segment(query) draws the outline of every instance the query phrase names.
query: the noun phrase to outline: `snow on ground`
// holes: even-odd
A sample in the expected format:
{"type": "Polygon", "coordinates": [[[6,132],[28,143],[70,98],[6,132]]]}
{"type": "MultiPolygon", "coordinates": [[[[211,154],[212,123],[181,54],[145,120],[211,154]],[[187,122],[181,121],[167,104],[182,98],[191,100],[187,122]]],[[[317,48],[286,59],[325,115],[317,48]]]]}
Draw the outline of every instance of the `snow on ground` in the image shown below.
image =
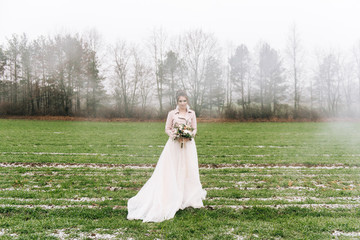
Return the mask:
{"type": "MultiPolygon", "coordinates": [[[[292,164],[199,164],[200,169],[223,169],[232,168],[236,169],[247,168],[253,169],[252,168],[258,169],[271,168],[294,169],[346,169],[350,169],[359,168],[359,166],[348,166],[341,164],[327,164],[309,165],[298,163],[292,164]]],[[[85,167],[101,169],[129,168],[137,169],[142,168],[154,168],[156,164],[108,164],[86,163],[76,163],[72,164],[66,163],[35,163],[13,162],[6,163],[0,163],[0,167],[29,167],[40,168],[45,167],[68,168],[81,168],[85,167]]]]}
{"type": "Polygon", "coordinates": [[[116,231],[111,234],[99,233],[99,231],[103,231],[108,229],[102,229],[98,228],[94,230],[95,231],[89,233],[87,232],[81,232],[77,227],[76,229],[72,228],[73,229],[60,229],[52,230],[52,232],[47,235],[51,236],[56,237],[62,240],[69,239],[70,234],[76,234],[80,235],[78,239],[119,239],[119,235],[123,235],[125,233],[119,230],[116,231]]]}
{"type": "Polygon", "coordinates": [[[344,232],[335,230],[332,234],[334,236],[341,236],[356,237],[360,237],[360,232],[344,232]]]}

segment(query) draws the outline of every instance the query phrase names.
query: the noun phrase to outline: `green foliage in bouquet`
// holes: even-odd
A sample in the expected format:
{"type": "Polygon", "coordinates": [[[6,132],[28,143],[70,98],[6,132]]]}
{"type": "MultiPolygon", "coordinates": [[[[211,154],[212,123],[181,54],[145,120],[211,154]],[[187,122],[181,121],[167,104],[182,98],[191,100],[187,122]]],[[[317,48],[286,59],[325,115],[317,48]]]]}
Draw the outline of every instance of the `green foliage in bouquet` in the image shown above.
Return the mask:
{"type": "Polygon", "coordinates": [[[191,140],[194,137],[192,133],[194,129],[190,126],[185,124],[176,124],[174,128],[176,129],[176,133],[174,140],[181,138],[187,138],[191,140]]]}

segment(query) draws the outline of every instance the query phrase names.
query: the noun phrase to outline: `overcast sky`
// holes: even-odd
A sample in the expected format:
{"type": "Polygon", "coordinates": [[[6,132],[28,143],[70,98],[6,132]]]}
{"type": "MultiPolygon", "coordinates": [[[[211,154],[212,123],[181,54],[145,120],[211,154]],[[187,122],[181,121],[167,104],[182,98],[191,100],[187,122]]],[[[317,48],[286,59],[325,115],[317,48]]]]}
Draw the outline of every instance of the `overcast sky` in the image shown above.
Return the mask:
{"type": "Polygon", "coordinates": [[[309,50],[316,48],[332,48],[345,50],[351,47],[355,42],[360,40],[360,0],[78,0],[0,0],[0,44],[4,44],[6,40],[13,33],[21,34],[25,31],[31,39],[41,35],[51,35],[61,32],[81,32],[91,28],[96,28],[106,42],[111,43],[118,39],[124,39],[140,43],[148,38],[153,28],[161,27],[170,35],[179,34],[191,29],[202,28],[205,32],[213,32],[223,46],[231,42],[235,45],[244,43],[253,48],[260,39],[266,41],[276,48],[284,48],[290,25],[295,22],[300,32],[303,43],[309,50]]]}

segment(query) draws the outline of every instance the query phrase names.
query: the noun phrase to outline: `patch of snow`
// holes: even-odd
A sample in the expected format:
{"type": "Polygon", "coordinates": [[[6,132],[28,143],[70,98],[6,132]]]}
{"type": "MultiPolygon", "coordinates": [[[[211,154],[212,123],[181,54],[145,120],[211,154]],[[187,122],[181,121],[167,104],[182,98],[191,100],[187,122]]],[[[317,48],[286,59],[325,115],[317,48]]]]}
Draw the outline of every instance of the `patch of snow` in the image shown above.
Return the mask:
{"type": "Polygon", "coordinates": [[[18,237],[18,234],[14,233],[9,233],[9,230],[7,229],[0,229],[0,236],[10,236],[16,238],[18,237]]]}
{"type": "Polygon", "coordinates": [[[266,207],[278,209],[281,208],[291,207],[310,208],[326,208],[331,209],[344,208],[348,209],[359,208],[360,204],[281,204],[277,205],[278,204],[274,205],[207,205],[207,207],[212,208],[222,208],[227,207],[235,209],[243,209],[257,207],[266,207]]]}
{"type": "Polygon", "coordinates": [[[341,236],[356,237],[360,237],[360,232],[344,232],[335,230],[332,234],[334,236],[341,236]]]}
{"type": "Polygon", "coordinates": [[[360,202],[360,198],[359,196],[353,197],[331,197],[321,198],[313,197],[309,197],[303,196],[305,197],[297,196],[293,196],[289,197],[279,197],[259,198],[235,198],[217,197],[206,199],[209,201],[216,200],[220,200],[245,201],[251,201],[249,200],[258,201],[279,201],[296,202],[300,202],[308,200],[319,201],[337,201],[335,200],[347,201],[360,202]]]}
{"type": "Polygon", "coordinates": [[[7,207],[24,208],[34,208],[51,209],[64,209],[72,207],[89,208],[97,208],[100,206],[94,205],[43,205],[36,205],[32,204],[24,205],[3,204],[0,204],[0,207],[7,207]]]}
{"type": "MultiPolygon", "coordinates": [[[[252,169],[278,168],[285,169],[341,169],[339,168],[348,169],[352,169],[359,168],[359,166],[346,166],[339,164],[327,164],[311,166],[300,164],[200,164],[199,168],[202,169],[243,169],[241,168],[252,169]]],[[[70,164],[62,163],[31,163],[15,162],[10,163],[0,163],[0,167],[31,167],[38,168],[45,167],[68,168],[78,168],[85,167],[97,169],[109,169],[128,168],[141,169],[154,168],[156,164],[107,164],[85,163],[70,164]]],[[[98,155],[100,154],[94,153],[90,155],[98,155]]]]}

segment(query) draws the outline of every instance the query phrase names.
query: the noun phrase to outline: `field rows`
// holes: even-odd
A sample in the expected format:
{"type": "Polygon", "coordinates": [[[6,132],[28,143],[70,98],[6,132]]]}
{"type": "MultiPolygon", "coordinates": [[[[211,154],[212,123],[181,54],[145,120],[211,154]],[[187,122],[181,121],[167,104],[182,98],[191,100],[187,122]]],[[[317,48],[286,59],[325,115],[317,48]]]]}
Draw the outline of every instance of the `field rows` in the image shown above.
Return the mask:
{"type": "Polygon", "coordinates": [[[177,212],[174,219],[160,223],[145,223],[126,220],[128,199],[136,194],[151,175],[167,139],[162,123],[114,123],[43,121],[21,121],[0,120],[1,133],[0,154],[0,239],[11,239],[196,239],[200,236],[205,239],[346,239],[360,236],[360,147],[360,124],[281,123],[225,124],[200,123],[196,141],[198,152],[201,184],[207,193],[203,209],[188,208],[177,212]]]}
{"type": "MultiPolygon", "coordinates": [[[[311,166],[295,164],[283,168],[271,165],[266,166],[262,165],[257,166],[253,165],[245,165],[241,167],[223,168],[218,166],[212,169],[208,166],[200,167],[200,175],[204,189],[208,192],[205,205],[231,208],[247,206],[254,207],[262,206],[271,207],[289,207],[294,206],[312,208],[357,208],[360,200],[360,180],[355,176],[360,174],[360,169],[356,167],[347,167],[339,165],[311,166]]],[[[84,206],[93,207],[100,205],[104,207],[125,207],[128,198],[134,195],[152,174],[153,166],[147,165],[138,169],[125,167],[128,165],[110,165],[84,164],[71,165],[50,163],[44,164],[40,163],[36,165],[24,163],[1,163],[8,170],[0,175],[1,191],[2,196],[0,201],[10,207],[29,207],[30,202],[32,208],[37,206],[43,208],[84,206]],[[27,198],[20,198],[16,196],[27,196],[27,198]],[[68,196],[64,198],[58,196],[68,196]],[[88,205],[83,205],[84,201],[88,205]],[[79,195],[79,193],[88,195],[79,195]]]]}
{"type": "MultiPolygon", "coordinates": [[[[0,163],[0,167],[32,167],[41,168],[45,167],[66,168],[78,168],[87,167],[101,169],[99,168],[105,169],[128,168],[138,169],[140,168],[144,169],[149,168],[154,168],[156,164],[107,164],[85,163],[35,163],[13,162],[9,162],[5,163],[0,163]]],[[[298,169],[301,168],[327,169],[345,168],[349,169],[353,169],[360,168],[360,166],[348,166],[341,164],[323,164],[319,165],[299,164],[199,164],[199,168],[213,168],[220,169],[233,168],[237,169],[242,168],[253,168],[257,169],[264,168],[287,168],[285,169],[294,168],[298,169]]]]}

